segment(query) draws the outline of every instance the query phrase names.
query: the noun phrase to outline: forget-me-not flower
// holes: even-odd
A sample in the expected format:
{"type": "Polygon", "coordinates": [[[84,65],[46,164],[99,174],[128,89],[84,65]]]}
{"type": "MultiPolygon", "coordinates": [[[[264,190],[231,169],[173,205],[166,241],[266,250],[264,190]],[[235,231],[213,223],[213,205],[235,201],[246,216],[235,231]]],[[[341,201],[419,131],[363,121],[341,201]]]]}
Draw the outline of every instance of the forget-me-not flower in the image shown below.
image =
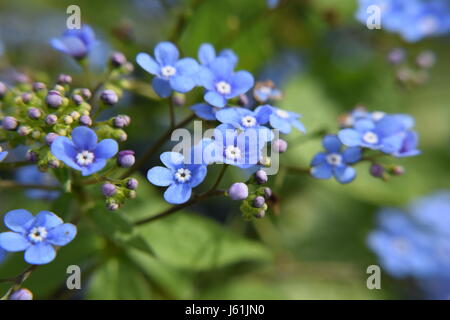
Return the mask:
{"type": "Polygon", "coordinates": [[[25,261],[30,264],[39,265],[49,263],[55,258],[56,253],[54,246],[63,246],[69,243],[75,238],[77,230],[73,224],[63,222],[63,220],[53,213],[48,211],[41,211],[35,216],[26,210],[22,209],[16,209],[5,214],[4,221],[5,225],[12,231],[0,233],[0,247],[7,251],[12,252],[25,251],[25,261]]]}
{"type": "Polygon", "coordinates": [[[232,64],[233,68],[237,65],[238,59],[237,55],[235,54],[233,50],[229,49],[225,49],[220,52],[219,55],[216,55],[216,51],[212,45],[208,43],[204,43],[199,47],[198,54],[198,58],[202,66],[209,67],[210,67],[211,63],[217,58],[220,57],[230,60],[228,61],[232,64]]]}
{"type": "Polygon", "coordinates": [[[192,191],[192,189],[199,185],[204,180],[207,173],[207,166],[202,164],[186,163],[183,155],[176,152],[163,152],[160,157],[162,163],[167,167],[157,166],[150,169],[147,174],[147,178],[152,184],[163,187],[168,187],[164,194],[164,197],[166,201],[172,204],[179,204],[184,203],[190,199],[192,191]]]}
{"type": "Polygon", "coordinates": [[[197,103],[199,104],[192,105],[190,108],[195,114],[198,117],[204,120],[213,121],[217,119],[216,116],[216,112],[222,109],[203,103],[197,103]]]}
{"type": "Polygon", "coordinates": [[[199,84],[203,86],[207,91],[204,96],[204,99],[210,104],[216,107],[222,108],[226,105],[227,100],[235,97],[247,92],[254,84],[254,78],[248,71],[240,71],[234,72],[234,65],[228,58],[222,57],[218,57],[211,62],[208,68],[202,67],[199,77],[199,84]]]}
{"type": "Polygon", "coordinates": [[[356,176],[356,170],[349,165],[358,162],[361,158],[361,149],[358,147],[350,147],[342,150],[343,145],[335,135],[326,135],[322,141],[323,146],[326,150],[325,152],[321,152],[315,155],[311,162],[311,175],[318,179],[330,179],[333,175],[337,181],[344,184],[353,181],[356,176]]]}
{"type": "Polygon", "coordinates": [[[56,158],[62,161],[71,168],[81,171],[83,176],[87,176],[99,171],[105,167],[107,160],[115,155],[118,150],[118,145],[116,141],[112,139],[105,139],[97,143],[97,135],[93,130],[84,126],[75,128],[72,132],[72,139],[61,136],[57,138],[54,141],[51,146],[51,152],[56,158]]]}
{"type": "Polygon", "coordinates": [[[61,37],[51,39],[50,43],[53,48],[61,52],[71,56],[77,59],[82,59],[87,56],[97,42],[94,31],[92,29],[89,25],[84,25],[79,29],[69,29],[65,30],[61,37]]]}
{"type": "Polygon", "coordinates": [[[161,97],[166,98],[174,91],[182,93],[185,93],[193,89],[197,84],[197,74],[200,68],[197,62],[191,58],[187,58],[179,59],[179,52],[176,46],[170,42],[161,42],[154,49],[154,58],[146,53],[139,53],[136,58],[136,62],[146,71],[155,76],[152,81],[152,85],[156,93],[161,97]]]}
{"type": "Polygon", "coordinates": [[[298,119],[302,116],[296,113],[267,105],[256,108],[257,113],[261,108],[269,107],[272,112],[270,116],[269,121],[270,125],[275,129],[279,130],[281,133],[286,134],[290,133],[293,126],[297,129],[302,132],[306,132],[304,125],[298,119]]]}

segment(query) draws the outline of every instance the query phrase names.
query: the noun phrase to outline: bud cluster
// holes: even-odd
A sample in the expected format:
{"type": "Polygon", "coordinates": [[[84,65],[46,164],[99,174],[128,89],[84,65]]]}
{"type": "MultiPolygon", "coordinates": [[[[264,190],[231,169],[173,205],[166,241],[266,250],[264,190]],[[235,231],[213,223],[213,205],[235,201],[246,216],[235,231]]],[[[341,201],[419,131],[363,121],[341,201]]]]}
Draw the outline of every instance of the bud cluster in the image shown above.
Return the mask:
{"type": "Polygon", "coordinates": [[[111,211],[115,211],[119,209],[124,204],[127,199],[132,199],[136,197],[136,192],[138,185],[138,181],[133,178],[127,178],[121,181],[113,182],[107,182],[102,185],[102,192],[106,199],[106,205],[107,209],[111,211]]]}

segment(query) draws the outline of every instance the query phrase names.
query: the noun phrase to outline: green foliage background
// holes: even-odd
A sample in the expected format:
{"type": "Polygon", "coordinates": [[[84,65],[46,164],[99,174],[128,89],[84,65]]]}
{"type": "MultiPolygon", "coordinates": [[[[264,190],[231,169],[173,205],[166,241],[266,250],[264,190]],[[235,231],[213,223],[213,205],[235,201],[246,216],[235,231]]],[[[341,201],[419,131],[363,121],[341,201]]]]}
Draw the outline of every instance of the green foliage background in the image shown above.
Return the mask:
{"type": "MultiPolygon", "coordinates": [[[[410,113],[416,118],[422,156],[400,161],[408,173],[386,183],[370,177],[367,164],[358,164],[358,177],[352,184],[343,186],[333,181],[319,181],[281,169],[278,175],[271,178],[270,184],[280,200],[278,215],[271,214],[264,219],[248,222],[241,218],[238,204],[223,198],[214,198],[164,219],[133,229],[130,221],[155,214],[169,206],[162,199],[161,191],[141,178],[137,199],[129,202],[119,213],[107,212],[102,203],[90,210],[79,226],[79,234],[73,242],[60,250],[55,261],[35,271],[25,284],[40,299],[192,299],[387,299],[414,296],[417,290],[407,281],[399,282],[382,273],[382,290],[367,290],[366,285],[366,267],[378,261],[365,245],[366,234],[374,227],[374,215],[380,206],[405,206],[410,200],[450,186],[449,160],[450,156],[449,102],[450,46],[448,39],[432,39],[413,44],[404,43],[400,37],[378,30],[368,30],[354,19],[356,0],[290,0],[274,11],[267,10],[265,0],[204,0],[192,11],[198,1],[166,1],[164,15],[158,15],[148,4],[160,1],[0,0],[0,36],[17,40],[5,42],[5,56],[0,61],[0,69],[10,64],[41,79],[51,80],[60,72],[72,74],[79,85],[86,84],[81,71],[47,45],[48,38],[59,34],[65,27],[65,10],[69,4],[81,6],[82,22],[91,24],[99,37],[115,50],[124,52],[131,62],[140,51],[152,52],[156,43],[170,37],[181,14],[185,19],[179,43],[183,55],[196,57],[198,46],[205,41],[222,48],[232,48],[239,56],[239,67],[257,74],[281,52],[289,50],[302,60],[302,69],[283,81],[284,98],[279,106],[303,114],[303,121],[309,132],[319,129],[336,132],[338,115],[361,103],[373,110],[410,113]],[[395,46],[406,47],[412,57],[425,48],[436,51],[438,61],[427,84],[421,87],[403,88],[396,83],[392,67],[385,62],[386,53],[395,46]],[[83,291],[65,290],[66,269],[71,263],[82,267],[83,291]],[[132,29],[132,38],[117,37],[117,30],[126,26],[132,29]]],[[[137,88],[118,105],[118,111],[129,114],[133,120],[125,146],[142,154],[168,125],[166,104],[154,100],[149,86],[137,88]]],[[[48,208],[63,217],[73,210],[70,193],[51,203],[26,199],[24,194],[6,189],[0,191],[0,213],[21,207],[36,212],[48,208]]],[[[310,159],[321,148],[319,139],[303,141],[300,132],[287,136],[291,147],[281,158],[282,165],[306,167],[310,159]]],[[[22,254],[14,254],[0,266],[0,279],[16,275],[26,268],[22,254]]],[[[241,172],[233,169],[223,183],[225,187],[241,178],[241,172]]],[[[213,167],[199,190],[206,190],[218,173],[213,167]]],[[[135,75],[148,84],[150,77],[136,67],[135,75]]],[[[177,119],[188,113],[186,106],[177,109],[177,119]]],[[[101,198],[98,186],[89,191],[101,198]]],[[[155,157],[146,168],[160,163],[155,157]]],[[[7,290],[6,284],[0,284],[0,293],[7,290]]],[[[5,171],[2,178],[12,175],[5,171]]]]}

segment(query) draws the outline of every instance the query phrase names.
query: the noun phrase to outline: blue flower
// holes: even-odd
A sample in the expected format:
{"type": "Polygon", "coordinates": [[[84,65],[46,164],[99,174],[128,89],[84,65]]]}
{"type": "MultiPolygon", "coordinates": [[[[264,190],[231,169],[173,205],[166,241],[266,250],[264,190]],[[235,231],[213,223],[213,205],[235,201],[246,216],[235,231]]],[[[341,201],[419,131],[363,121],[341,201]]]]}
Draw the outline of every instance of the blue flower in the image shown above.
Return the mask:
{"type": "MultiPolygon", "coordinates": [[[[26,166],[21,168],[17,171],[16,176],[17,181],[23,184],[37,185],[50,186],[58,186],[57,180],[52,177],[49,173],[44,173],[38,170],[37,166],[32,165],[30,166],[26,166]]],[[[25,192],[28,197],[34,199],[39,199],[52,200],[57,198],[60,194],[60,192],[55,190],[31,189],[27,189],[25,192]]]]}
{"type": "Polygon", "coordinates": [[[173,90],[181,93],[185,93],[193,89],[197,83],[197,74],[199,70],[199,65],[193,58],[187,58],[179,59],[179,52],[176,46],[170,42],[161,42],[155,47],[154,52],[155,59],[146,53],[139,53],[136,58],[137,63],[146,71],[155,76],[153,79],[152,85],[157,94],[164,98],[169,97],[173,90]]]}
{"type": "Polygon", "coordinates": [[[60,38],[54,38],[50,40],[50,43],[53,48],[61,52],[71,56],[77,59],[82,59],[87,56],[97,42],[95,36],[95,34],[91,27],[87,25],[83,25],[80,29],[68,29],[64,32],[60,38]]]}
{"type": "Polygon", "coordinates": [[[207,163],[224,163],[236,166],[242,169],[247,169],[258,164],[262,156],[262,150],[264,147],[267,140],[266,136],[259,131],[254,129],[250,129],[240,132],[233,126],[229,124],[222,124],[214,129],[214,138],[210,144],[204,147],[204,158],[207,163]]]}
{"type": "Polygon", "coordinates": [[[260,103],[265,103],[270,100],[277,100],[281,99],[282,95],[281,91],[275,87],[275,84],[270,80],[262,82],[257,82],[253,91],[253,97],[260,103]]]}
{"type": "Polygon", "coordinates": [[[361,149],[358,147],[350,147],[342,151],[342,144],[335,135],[326,135],[322,141],[323,146],[327,152],[320,152],[311,160],[311,175],[318,179],[330,179],[333,175],[337,181],[344,184],[353,181],[356,176],[356,170],[348,165],[358,162],[361,158],[361,149]]]}
{"type": "Polygon", "coordinates": [[[272,113],[272,109],[267,106],[263,106],[254,111],[248,109],[242,108],[225,108],[220,110],[216,112],[216,119],[223,123],[232,125],[236,128],[244,131],[246,130],[253,129],[258,131],[258,134],[261,134],[262,139],[266,141],[271,141],[273,138],[273,134],[270,129],[264,126],[265,124],[269,122],[269,119],[272,113]]]}
{"type": "Polygon", "coordinates": [[[216,120],[216,112],[221,109],[211,106],[207,104],[202,103],[198,103],[190,107],[190,108],[196,115],[198,117],[205,120],[212,121],[216,120]]]}
{"type": "Polygon", "coordinates": [[[232,64],[233,68],[237,65],[238,59],[237,55],[231,50],[229,49],[225,49],[220,52],[218,56],[216,56],[216,52],[214,48],[211,44],[207,43],[203,43],[200,47],[198,51],[198,58],[202,65],[202,66],[209,67],[212,63],[217,57],[221,57],[230,60],[228,61],[232,64]]]}
{"type": "Polygon", "coordinates": [[[193,188],[199,185],[205,179],[207,172],[207,166],[200,164],[187,164],[182,154],[174,152],[164,152],[160,157],[161,161],[167,167],[157,166],[150,169],[147,174],[147,178],[152,184],[163,187],[168,187],[164,194],[164,197],[166,201],[172,204],[179,204],[184,203],[190,199],[193,188]]]}
{"type": "Polygon", "coordinates": [[[82,126],[75,128],[72,132],[72,139],[60,136],[51,144],[51,151],[55,157],[74,169],[81,171],[83,176],[87,176],[99,171],[105,167],[107,160],[115,155],[118,150],[118,145],[116,141],[111,139],[106,139],[97,143],[97,136],[95,132],[87,127],[82,126]]]}
{"type": "Polygon", "coordinates": [[[6,232],[0,233],[0,247],[7,251],[12,252],[25,251],[25,261],[30,264],[39,265],[49,263],[55,258],[56,254],[54,246],[64,246],[74,239],[77,231],[75,226],[69,223],[63,223],[63,220],[53,213],[48,211],[41,211],[34,217],[29,211],[22,209],[16,209],[5,214],[4,221],[5,225],[13,232],[6,232]]]}
{"type": "Polygon", "coordinates": [[[270,115],[269,122],[273,128],[278,130],[282,133],[287,134],[291,132],[293,126],[302,132],[307,132],[304,126],[298,119],[302,116],[293,112],[287,111],[274,107],[267,105],[258,107],[255,111],[258,112],[260,108],[264,108],[268,107],[272,110],[272,114],[270,115]]]}
{"type": "Polygon", "coordinates": [[[227,58],[219,57],[210,62],[209,68],[202,67],[201,72],[199,74],[199,84],[206,88],[207,92],[205,93],[204,98],[211,105],[221,108],[225,106],[228,100],[246,92],[253,86],[254,82],[253,76],[248,71],[241,71],[233,72],[234,64],[227,58]]]}
{"type": "Polygon", "coordinates": [[[405,138],[406,118],[394,116],[385,116],[377,122],[370,120],[357,120],[353,127],[340,130],[338,134],[339,139],[346,145],[352,147],[358,146],[376,150],[380,150],[385,153],[390,154],[400,151],[405,138]]]}

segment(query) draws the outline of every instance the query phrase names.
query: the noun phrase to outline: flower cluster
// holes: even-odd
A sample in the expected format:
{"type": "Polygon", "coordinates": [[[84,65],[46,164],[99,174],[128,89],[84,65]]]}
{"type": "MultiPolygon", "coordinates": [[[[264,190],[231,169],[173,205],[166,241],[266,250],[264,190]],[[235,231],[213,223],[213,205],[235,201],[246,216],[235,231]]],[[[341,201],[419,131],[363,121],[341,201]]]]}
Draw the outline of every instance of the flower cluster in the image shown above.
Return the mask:
{"type": "MultiPolygon", "coordinates": [[[[299,121],[300,115],[294,112],[286,111],[268,104],[258,105],[260,103],[268,103],[281,97],[281,93],[271,81],[258,82],[253,90],[254,100],[246,99],[246,95],[254,85],[254,77],[247,71],[234,71],[239,58],[229,49],[221,51],[217,56],[215,49],[209,44],[200,45],[198,55],[200,63],[191,58],[179,59],[178,49],[170,42],[162,42],[155,47],[154,58],[144,53],[138,54],[136,59],[138,64],[147,71],[154,75],[153,88],[162,97],[168,97],[172,92],[185,93],[197,86],[204,89],[204,101],[189,107],[199,118],[216,123],[212,137],[203,140],[185,155],[171,152],[161,154],[161,160],[166,167],[155,167],[149,170],[147,177],[150,182],[158,186],[168,187],[164,195],[167,202],[177,204],[186,202],[191,198],[192,189],[201,183],[205,178],[208,165],[219,163],[238,167],[247,171],[267,175],[262,169],[266,166],[270,166],[270,157],[266,157],[263,151],[271,144],[272,152],[281,153],[286,151],[287,143],[281,139],[275,139],[275,131],[288,135],[293,127],[305,133],[304,125],[299,121]]],[[[264,191],[258,188],[246,203],[247,205],[258,197],[258,205],[252,207],[252,213],[248,213],[247,207],[241,208],[245,216],[258,216],[262,217],[267,208],[263,200],[264,191]]],[[[242,185],[251,184],[255,181],[251,179],[242,185]]]]}
{"type": "Polygon", "coordinates": [[[381,27],[391,32],[400,34],[406,41],[415,42],[427,37],[444,35],[450,33],[450,3],[445,0],[359,0],[359,7],[356,13],[356,17],[360,22],[365,24],[369,16],[368,9],[371,6],[379,6],[381,17],[381,27]]]}
{"type": "Polygon", "coordinates": [[[412,277],[422,289],[427,296],[432,299],[450,299],[450,193],[445,190],[412,202],[407,213],[398,209],[383,209],[378,216],[378,228],[368,235],[368,245],[377,255],[383,268],[392,276],[398,278],[412,277]]]}
{"type": "Polygon", "coordinates": [[[388,155],[398,158],[415,156],[421,153],[418,149],[418,135],[413,129],[415,120],[411,116],[403,114],[387,114],[383,112],[368,112],[364,107],[358,107],[350,113],[340,117],[339,121],[342,128],[337,135],[328,135],[323,139],[322,143],[326,151],[318,153],[311,161],[311,175],[318,179],[328,179],[334,176],[341,183],[350,183],[356,176],[356,170],[351,165],[363,160],[370,160],[372,164],[370,171],[373,176],[387,180],[389,172],[395,175],[403,175],[403,169],[398,166],[391,166],[388,170],[381,164],[374,160],[381,155],[388,155]],[[341,150],[345,146],[345,150],[341,150]]]}

